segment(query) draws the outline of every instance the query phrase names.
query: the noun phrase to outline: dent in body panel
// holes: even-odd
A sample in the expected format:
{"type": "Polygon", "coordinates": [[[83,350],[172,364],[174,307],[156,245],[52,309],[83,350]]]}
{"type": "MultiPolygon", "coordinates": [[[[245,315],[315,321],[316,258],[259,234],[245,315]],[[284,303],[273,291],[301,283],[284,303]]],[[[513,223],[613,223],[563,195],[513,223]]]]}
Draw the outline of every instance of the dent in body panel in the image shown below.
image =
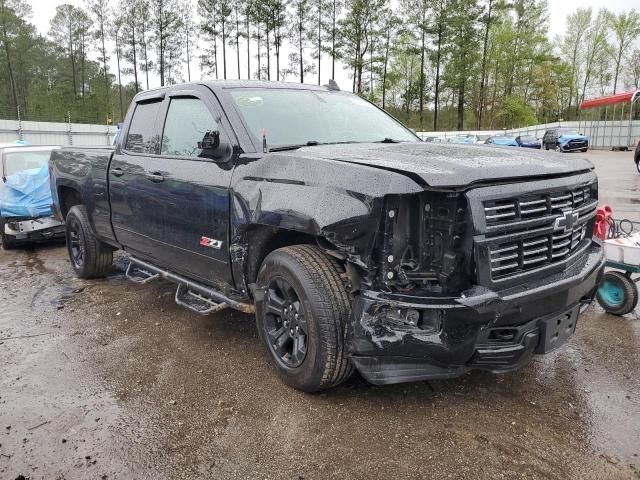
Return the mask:
{"type": "Polygon", "coordinates": [[[250,156],[243,155],[235,168],[231,186],[231,235],[230,248],[236,288],[246,273],[243,263],[252,240],[246,233],[255,225],[271,227],[312,236],[324,242],[325,246],[362,271],[368,270],[371,266],[373,248],[378,230],[385,195],[392,193],[414,193],[422,191],[422,187],[403,174],[343,162],[308,158],[298,152],[250,156]]]}

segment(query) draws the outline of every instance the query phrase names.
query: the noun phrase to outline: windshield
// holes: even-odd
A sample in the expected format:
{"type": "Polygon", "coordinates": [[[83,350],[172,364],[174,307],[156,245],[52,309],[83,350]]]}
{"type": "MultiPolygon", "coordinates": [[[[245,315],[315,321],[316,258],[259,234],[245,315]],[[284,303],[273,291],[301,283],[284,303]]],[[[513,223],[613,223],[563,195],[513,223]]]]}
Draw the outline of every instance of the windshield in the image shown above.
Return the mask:
{"type": "Polygon", "coordinates": [[[520,139],[521,141],[526,142],[537,142],[538,140],[538,139],[532,136],[521,136],[520,139]]]}
{"type": "Polygon", "coordinates": [[[4,176],[7,177],[22,171],[26,170],[39,168],[48,162],[52,150],[41,150],[39,151],[23,151],[5,152],[4,159],[4,176]]]}
{"type": "Polygon", "coordinates": [[[268,146],[304,145],[308,142],[329,143],[356,142],[374,142],[386,140],[418,142],[418,138],[392,118],[368,102],[353,94],[341,92],[283,89],[238,89],[231,91],[231,95],[252,134],[261,141],[264,128],[268,146]]]}
{"type": "Polygon", "coordinates": [[[562,135],[579,135],[579,133],[575,130],[567,129],[565,130],[559,130],[559,134],[562,135]]]}

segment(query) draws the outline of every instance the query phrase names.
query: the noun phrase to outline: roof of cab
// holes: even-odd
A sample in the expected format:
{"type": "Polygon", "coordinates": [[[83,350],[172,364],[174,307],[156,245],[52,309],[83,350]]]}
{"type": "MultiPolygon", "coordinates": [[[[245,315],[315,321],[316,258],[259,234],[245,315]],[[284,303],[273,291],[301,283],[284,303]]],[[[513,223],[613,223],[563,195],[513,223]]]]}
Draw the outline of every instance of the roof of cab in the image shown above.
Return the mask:
{"type": "Polygon", "coordinates": [[[220,89],[247,88],[285,89],[311,90],[318,91],[330,91],[331,89],[325,85],[321,86],[312,84],[303,84],[295,82],[267,81],[263,80],[207,80],[200,82],[192,82],[154,88],[137,93],[136,98],[145,97],[151,97],[159,95],[167,91],[177,89],[181,90],[187,88],[191,85],[205,85],[213,90],[220,89]]]}
{"type": "Polygon", "coordinates": [[[298,82],[265,81],[265,80],[216,80],[212,81],[205,81],[201,83],[212,88],[221,88],[225,89],[236,88],[252,88],[291,89],[325,91],[330,89],[326,86],[321,86],[313,84],[302,84],[298,82]]]}

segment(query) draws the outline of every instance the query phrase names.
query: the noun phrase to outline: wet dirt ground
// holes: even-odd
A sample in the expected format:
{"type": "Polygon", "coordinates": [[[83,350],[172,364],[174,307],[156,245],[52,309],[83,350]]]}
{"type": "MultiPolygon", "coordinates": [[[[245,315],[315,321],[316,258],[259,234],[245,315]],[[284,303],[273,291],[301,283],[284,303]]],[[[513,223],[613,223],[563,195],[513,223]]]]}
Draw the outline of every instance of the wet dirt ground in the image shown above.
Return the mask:
{"type": "MultiPolygon", "coordinates": [[[[284,386],[267,365],[251,316],[229,311],[203,318],[174,305],[172,284],[161,282],[138,286],[122,278],[125,259],[119,255],[112,277],[98,281],[79,281],[72,274],[63,245],[51,245],[0,253],[0,479],[317,479],[336,478],[361,479],[448,478],[615,479],[640,478],[640,321],[637,312],[617,319],[593,304],[579,322],[577,334],[561,350],[537,359],[522,371],[498,376],[477,371],[459,379],[380,387],[369,385],[356,376],[342,386],[319,395],[306,395],[284,386]]],[[[628,153],[590,153],[600,176],[601,198],[628,217],[640,220],[640,179],[628,153]]]]}

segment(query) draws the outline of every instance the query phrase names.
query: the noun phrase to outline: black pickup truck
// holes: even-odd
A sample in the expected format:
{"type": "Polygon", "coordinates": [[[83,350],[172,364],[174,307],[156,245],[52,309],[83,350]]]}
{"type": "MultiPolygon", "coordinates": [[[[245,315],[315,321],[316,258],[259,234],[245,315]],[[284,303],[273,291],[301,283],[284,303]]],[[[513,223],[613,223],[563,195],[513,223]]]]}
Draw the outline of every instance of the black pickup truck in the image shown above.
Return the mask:
{"type": "Polygon", "coordinates": [[[56,214],[66,221],[68,251],[75,273],[82,278],[104,277],[110,270],[115,248],[129,252],[128,277],[143,283],[161,277],[177,283],[176,302],[203,314],[229,307],[256,314],[257,327],[271,361],[286,383],[304,391],[317,391],[341,383],[356,369],[368,381],[379,384],[456,377],[473,368],[504,372],[526,365],[533,355],[556,349],[574,333],[578,316],[592,299],[603,269],[603,246],[593,235],[598,188],[592,163],[559,154],[468,145],[426,144],[389,115],[356,95],[339,91],[333,82],[324,87],[270,82],[223,81],[181,85],[143,92],[133,99],[116,148],[64,148],[54,152],[49,163],[56,214]]]}

